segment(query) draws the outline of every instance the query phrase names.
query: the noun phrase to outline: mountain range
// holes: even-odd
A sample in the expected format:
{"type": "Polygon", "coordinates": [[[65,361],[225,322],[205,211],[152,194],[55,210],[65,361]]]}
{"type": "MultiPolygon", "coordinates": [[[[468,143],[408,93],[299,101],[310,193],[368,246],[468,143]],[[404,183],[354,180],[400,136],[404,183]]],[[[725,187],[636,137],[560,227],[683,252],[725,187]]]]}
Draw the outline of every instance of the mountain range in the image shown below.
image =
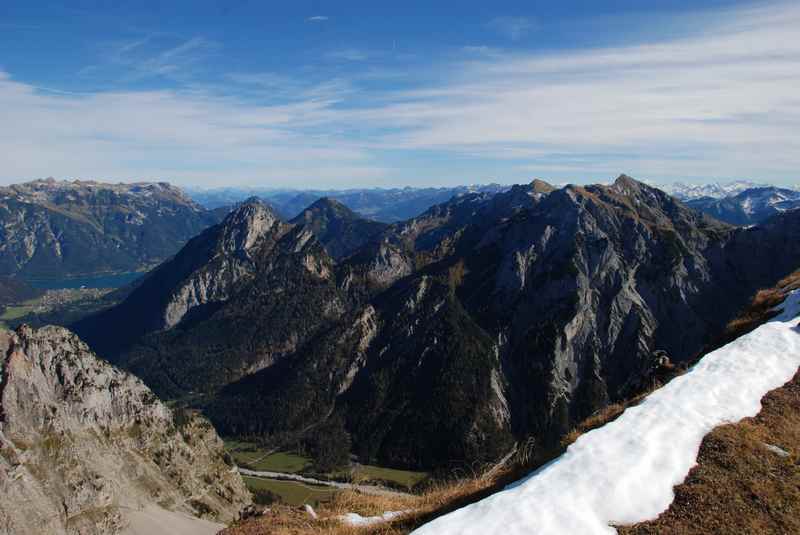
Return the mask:
{"type": "Polygon", "coordinates": [[[756,224],[766,220],[776,214],[800,208],[800,191],[770,186],[745,189],[739,193],[721,198],[705,197],[694,198],[686,201],[687,206],[729,223],[742,226],[756,224]]]}
{"type": "Polygon", "coordinates": [[[690,362],[760,287],[769,286],[800,264],[800,212],[784,212],[751,229],[737,228],[694,211],[664,192],[622,175],[611,185],[554,187],[539,180],[500,192],[469,192],[432,207],[419,216],[386,226],[366,223],[328,198],[320,201],[289,223],[257,198],[241,204],[221,222],[193,238],[178,254],[152,271],[121,304],[72,326],[100,355],[142,377],[157,394],[169,398],[195,397],[222,433],[268,437],[300,435],[324,421],[341,421],[353,438],[354,450],[362,460],[417,467],[496,459],[524,437],[551,444],[590,413],[646,387],[664,352],[676,363],[690,362]]]}
{"type": "Polygon", "coordinates": [[[180,189],[165,183],[112,184],[90,181],[57,181],[49,178],[0,188],[0,276],[17,275],[25,279],[60,279],[107,273],[131,272],[152,267],[178,251],[188,239],[220,220],[225,210],[216,211],[206,210],[187,197],[180,189]]]}
{"type": "Polygon", "coordinates": [[[391,223],[415,217],[434,205],[444,202],[457,195],[479,192],[492,193],[503,191],[509,187],[496,184],[431,188],[378,188],[339,190],[277,190],[266,188],[224,188],[203,190],[191,188],[187,189],[188,194],[201,205],[209,209],[235,205],[251,197],[258,197],[269,203],[282,218],[289,219],[294,218],[315,201],[321,198],[329,198],[339,201],[360,215],[376,221],[391,223]]]}
{"type": "Polygon", "coordinates": [[[717,199],[734,196],[746,190],[756,188],[769,187],[769,185],[746,180],[728,182],[711,182],[700,184],[689,184],[681,182],[676,182],[658,186],[666,192],[683,201],[687,201],[705,197],[717,199]]]}

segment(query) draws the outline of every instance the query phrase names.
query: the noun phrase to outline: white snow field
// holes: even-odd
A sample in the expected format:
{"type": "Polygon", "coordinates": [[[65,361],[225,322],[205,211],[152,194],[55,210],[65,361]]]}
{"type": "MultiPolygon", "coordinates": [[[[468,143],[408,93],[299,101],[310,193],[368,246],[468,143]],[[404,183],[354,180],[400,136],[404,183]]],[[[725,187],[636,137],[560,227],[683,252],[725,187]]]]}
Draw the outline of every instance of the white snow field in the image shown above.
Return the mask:
{"type": "Polygon", "coordinates": [[[668,508],[674,498],[673,487],[682,483],[693,466],[703,437],[715,427],[757,414],[761,408],[760,400],[766,394],[790,381],[800,366],[800,291],[794,291],[783,304],[781,314],[752,332],[707,355],[685,375],[676,378],[649,396],[639,405],[628,409],[615,421],[583,435],[560,457],[521,480],[485,499],[438,518],[414,531],[414,535],[490,535],[613,534],[617,531],[610,525],[623,525],[653,519],[668,508]]]}

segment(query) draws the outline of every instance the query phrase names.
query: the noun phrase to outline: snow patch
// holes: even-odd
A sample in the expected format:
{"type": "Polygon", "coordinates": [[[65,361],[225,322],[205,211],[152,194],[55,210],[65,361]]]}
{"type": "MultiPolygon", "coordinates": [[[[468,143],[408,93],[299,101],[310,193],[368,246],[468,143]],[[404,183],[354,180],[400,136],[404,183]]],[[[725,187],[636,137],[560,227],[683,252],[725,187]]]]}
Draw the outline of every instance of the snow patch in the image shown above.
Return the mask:
{"type": "Polygon", "coordinates": [[[626,525],[653,519],[668,508],[674,498],[673,487],[682,483],[693,466],[703,437],[717,426],[756,415],[761,409],[760,400],[764,395],[791,380],[800,365],[800,291],[794,291],[786,300],[781,314],[752,332],[707,355],[686,374],[675,379],[646,398],[640,405],[629,408],[615,421],[581,436],[562,456],[496,494],[430,522],[414,531],[414,535],[452,535],[613,534],[617,531],[610,525],[626,525]]]}
{"type": "Polygon", "coordinates": [[[364,517],[356,513],[349,513],[339,516],[340,520],[345,524],[352,526],[357,526],[361,527],[366,526],[370,526],[381,523],[390,521],[409,512],[410,511],[389,511],[391,512],[386,512],[379,516],[364,517]]]}

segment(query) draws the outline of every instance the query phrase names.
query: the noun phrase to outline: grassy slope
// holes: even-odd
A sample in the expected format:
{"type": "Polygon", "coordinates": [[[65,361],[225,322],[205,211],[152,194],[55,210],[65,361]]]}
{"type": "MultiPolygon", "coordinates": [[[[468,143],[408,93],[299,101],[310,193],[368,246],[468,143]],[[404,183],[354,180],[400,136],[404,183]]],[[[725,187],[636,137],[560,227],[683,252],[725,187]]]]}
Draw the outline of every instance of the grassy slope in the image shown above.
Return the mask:
{"type": "Polygon", "coordinates": [[[262,490],[268,490],[280,496],[283,503],[292,506],[297,506],[305,504],[316,505],[321,502],[329,501],[338,491],[334,488],[310,485],[303,483],[288,481],[282,481],[242,476],[247,486],[251,491],[262,490]]]}

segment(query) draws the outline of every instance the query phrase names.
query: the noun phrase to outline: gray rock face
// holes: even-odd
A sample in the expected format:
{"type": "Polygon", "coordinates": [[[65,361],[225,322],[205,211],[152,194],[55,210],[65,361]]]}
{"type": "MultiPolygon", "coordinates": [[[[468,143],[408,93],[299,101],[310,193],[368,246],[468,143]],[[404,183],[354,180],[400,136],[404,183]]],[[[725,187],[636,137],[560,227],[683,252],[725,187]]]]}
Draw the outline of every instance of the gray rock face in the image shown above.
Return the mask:
{"type": "Polygon", "coordinates": [[[197,414],[174,414],[138,379],[98,359],[75,335],[60,327],[46,327],[35,331],[23,325],[16,332],[0,331],[0,495],[0,532],[18,535],[49,533],[99,534],[116,533],[125,526],[124,511],[155,504],[163,508],[225,522],[234,519],[251,498],[238,473],[225,462],[222,443],[209,423],[197,414]]]}
{"type": "Polygon", "coordinates": [[[273,237],[280,236],[287,228],[267,206],[260,202],[255,201],[246,203],[227,217],[216,238],[216,243],[212,250],[212,256],[203,262],[199,262],[199,266],[175,287],[163,311],[163,322],[158,328],[167,330],[178,324],[189,311],[196,307],[213,303],[226,301],[235,287],[243,280],[255,276],[257,258],[253,256],[271,232],[273,237]]]}

